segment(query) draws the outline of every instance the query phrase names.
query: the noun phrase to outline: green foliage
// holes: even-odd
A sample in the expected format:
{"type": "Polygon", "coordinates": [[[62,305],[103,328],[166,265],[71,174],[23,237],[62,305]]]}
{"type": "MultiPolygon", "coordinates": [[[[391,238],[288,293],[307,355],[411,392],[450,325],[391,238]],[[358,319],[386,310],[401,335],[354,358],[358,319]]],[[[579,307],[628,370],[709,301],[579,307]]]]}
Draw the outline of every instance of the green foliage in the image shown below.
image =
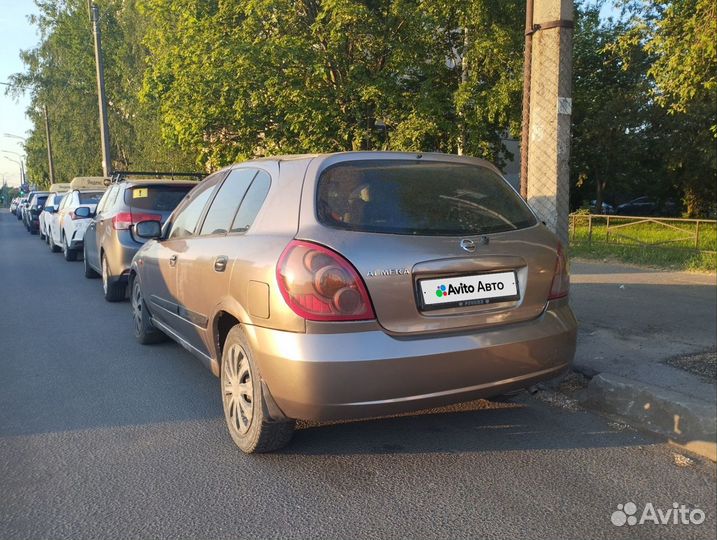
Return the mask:
{"type": "MultiPolygon", "coordinates": [[[[576,189],[573,193],[574,205],[579,205],[582,199],[596,199],[598,209],[608,193],[637,192],[655,187],[651,184],[654,175],[654,156],[649,150],[650,104],[646,97],[650,89],[645,73],[648,67],[646,56],[638,45],[617,52],[613,45],[627,30],[625,23],[600,21],[600,5],[588,5],[577,10],[574,44],[574,82],[572,127],[571,180],[576,189]],[[624,60],[629,57],[629,64],[624,60]]],[[[654,193],[659,196],[665,193],[654,193]]]]}
{"type": "Polygon", "coordinates": [[[654,107],[654,127],[650,149],[660,149],[660,161],[665,179],[660,182],[664,185],[672,185],[682,192],[687,215],[692,216],[705,215],[715,210],[714,205],[717,195],[717,60],[717,4],[712,0],[624,0],[625,12],[630,15],[629,26],[616,42],[614,49],[622,53],[626,70],[634,68],[626,51],[638,47],[648,56],[648,63],[644,70],[646,79],[650,85],[646,97],[660,108],[654,107]]]}
{"type": "MultiPolygon", "coordinates": [[[[100,0],[113,163],[119,169],[214,169],[251,156],[368,149],[459,152],[484,157],[501,165],[509,157],[500,143],[503,135],[519,136],[525,0],[100,0]]],[[[639,195],[684,200],[689,215],[709,214],[715,199],[716,74],[714,1],[708,0],[622,0],[627,17],[617,21],[600,20],[598,3],[578,2],[574,40],[573,132],[571,169],[573,208],[593,199],[616,202],[639,195]]],[[[33,21],[42,36],[38,48],[21,53],[27,70],[13,78],[16,91],[29,86],[33,100],[29,112],[34,128],[26,144],[29,174],[35,180],[48,177],[43,119],[39,106],[49,105],[58,180],[100,172],[100,149],[92,38],[86,0],[36,0],[40,11],[33,21]]]]}
{"type": "MultiPolygon", "coordinates": [[[[69,180],[76,175],[101,175],[101,158],[93,44],[90,22],[86,0],[36,0],[40,12],[30,20],[40,30],[41,42],[37,48],[20,53],[27,70],[11,77],[15,92],[30,91],[31,105],[27,112],[34,127],[26,143],[26,148],[29,177],[38,183],[46,185],[49,180],[44,121],[41,106],[47,105],[50,120],[56,181],[69,180]]],[[[141,43],[147,23],[139,17],[133,0],[108,0],[100,3],[112,157],[114,168],[185,168],[193,162],[185,154],[169,148],[161,142],[158,116],[154,109],[140,105],[138,95],[147,52],[141,43]]]]}
{"type": "Polygon", "coordinates": [[[152,23],[146,42],[152,54],[142,96],[161,102],[164,136],[186,149],[195,149],[214,166],[252,155],[366,149],[391,149],[456,151],[460,139],[466,152],[493,158],[499,157],[499,131],[510,125],[517,131],[520,98],[521,2],[423,2],[412,0],[377,0],[366,2],[351,0],[269,0],[210,2],[187,0],[144,0],[141,7],[152,23]]]}
{"type": "MultiPolygon", "coordinates": [[[[656,84],[655,92],[658,102],[676,112],[686,113],[697,102],[717,102],[717,6],[713,0],[650,0],[650,2],[643,1],[642,9],[636,13],[635,32],[644,43],[645,50],[656,58],[648,71],[656,84]]],[[[713,134],[717,137],[716,126],[712,124],[713,134]]]]}
{"type": "Polygon", "coordinates": [[[717,96],[713,85],[717,64],[708,57],[714,49],[714,31],[705,34],[714,24],[714,6],[710,13],[700,1],[638,1],[624,2],[628,16],[618,21],[600,21],[598,4],[584,4],[578,7],[575,34],[573,136],[571,171],[573,208],[587,200],[620,202],[638,195],[649,195],[660,201],[682,198],[688,217],[709,215],[714,209],[717,176],[716,149],[710,130],[717,122],[717,96]],[[699,65],[705,73],[690,78],[673,71],[681,61],[680,70],[699,65]],[[700,24],[694,24],[699,17],[706,19],[700,24]]]}

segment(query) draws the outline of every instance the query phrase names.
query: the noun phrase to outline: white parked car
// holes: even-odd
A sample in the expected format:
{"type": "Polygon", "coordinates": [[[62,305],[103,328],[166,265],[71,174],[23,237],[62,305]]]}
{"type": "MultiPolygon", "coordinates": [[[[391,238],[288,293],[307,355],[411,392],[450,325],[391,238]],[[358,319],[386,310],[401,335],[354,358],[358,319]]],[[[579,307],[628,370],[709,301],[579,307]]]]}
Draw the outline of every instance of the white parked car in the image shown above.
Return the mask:
{"type": "Polygon", "coordinates": [[[93,213],[105,190],[104,177],[77,177],[69,184],[73,187],[63,198],[57,212],[50,215],[48,231],[49,248],[54,252],[62,250],[66,261],[73,261],[77,259],[77,253],[83,251],[83,241],[86,229],[91,220],[90,218],[81,218],[75,214],[74,210],[80,206],[88,206],[93,213]]]}
{"type": "Polygon", "coordinates": [[[53,216],[58,210],[64,196],[66,192],[62,192],[58,193],[50,193],[45,203],[43,210],[40,214],[39,219],[39,231],[40,239],[49,243],[48,229],[53,216]]]}

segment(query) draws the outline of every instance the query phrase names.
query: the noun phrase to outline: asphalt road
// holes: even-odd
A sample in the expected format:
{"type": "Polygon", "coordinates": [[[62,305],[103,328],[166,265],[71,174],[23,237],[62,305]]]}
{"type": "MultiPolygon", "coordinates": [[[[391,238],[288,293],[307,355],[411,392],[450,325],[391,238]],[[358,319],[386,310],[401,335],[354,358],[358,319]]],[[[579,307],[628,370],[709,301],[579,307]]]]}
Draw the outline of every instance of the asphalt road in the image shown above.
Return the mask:
{"type": "Polygon", "coordinates": [[[242,455],[225,431],[217,380],[183,349],[171,343],[146,348],[134,343],[128,304],[108,304],[102,299],[99,281],[83,278],[80,263],[66,263],[35,236],[30,236],[6,210],[0,213],[0,538],[300,538],[713,538],[715,533],[715,466],[698,458],[684,461],[668,446],[586,412],[554,407],[526,395],[507,408],[482,402],[427,414],[335,425],[303,426],[287,449],[272,455],[242,455]],[[708,519],[701,525],[611,525],[610,514],[627,501],[669,510],[674,502],[704,509],[708,519]]]}
{"type": "Polygon", "coordinates": [[[715,380],[707,381],[685,371],[666,364],[665,360],[715,350],[717,346],[717,288],[714,274],[658,271],[634,266],[587,261],[573,261],[571,265],[571,303],[580,323],[576,364],[581,371],[605,372],[668,389],[706,401],[715,402],[715,380]]]}

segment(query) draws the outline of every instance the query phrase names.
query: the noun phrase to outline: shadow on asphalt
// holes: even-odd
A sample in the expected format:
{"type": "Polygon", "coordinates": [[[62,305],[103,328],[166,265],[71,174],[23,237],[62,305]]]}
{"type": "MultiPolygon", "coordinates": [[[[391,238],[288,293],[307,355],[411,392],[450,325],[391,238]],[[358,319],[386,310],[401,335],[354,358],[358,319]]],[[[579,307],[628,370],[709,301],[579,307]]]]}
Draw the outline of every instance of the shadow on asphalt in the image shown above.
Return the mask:
{"type": "Polygon", "coordinates": [[[293,455],[390,454],[490,452],[496,451],[617,447],[651,444],[651,442],[633,431],[609,428],[604,421],[584,411],[572,412],[551,407],[525,395],[511,408],[481,400],[453,407],[445,412],[439,409],[424,413],[336,424],[310,425],[299,425],[292,442],[279,453],[293,455]],[[454,410],[461,407],[466,410],[454,410]]]}

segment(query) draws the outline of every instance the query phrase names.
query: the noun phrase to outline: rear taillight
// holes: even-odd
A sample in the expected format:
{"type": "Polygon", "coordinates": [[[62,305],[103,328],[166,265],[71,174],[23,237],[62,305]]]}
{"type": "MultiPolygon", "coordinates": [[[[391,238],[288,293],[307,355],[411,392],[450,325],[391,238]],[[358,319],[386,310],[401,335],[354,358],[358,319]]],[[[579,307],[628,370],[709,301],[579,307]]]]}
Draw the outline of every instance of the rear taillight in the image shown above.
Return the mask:
{"type": "Polygon", "coordinates": [[[74,211],[70,211],[69,213],[69,217],[74,221],[74,220],[81,219],[80,217],[76,215],[74,211]]]}
{"type": "Polygon", "coordinates": [[[321,321],[345,321],[368,320],[376,318],[368,294],[362,279],[350,263],[340,255],[323,246],[304,241],[293,240],[284,250],[277,265],[277,281],[283,297],[289,307],[298,315],[308,320],[321,321]]]}
{"type": "Polygon", "coordinates": [[[162,216],[160,215],[144,213],[118,212],[112,219],[112,225],[115,230],[127,230],[134,224],[144,221],[157,221],[161,222],[162,216]]]}
{"type": "Polygon", "coordinates": [[[548,300],[552,300],[562,298],[567,296],[569,292],[569,286],[570,282],[569,277],[567,259],[562,245],[559,241],[557,249],[557,257],[555,269],[548,300]]]}

